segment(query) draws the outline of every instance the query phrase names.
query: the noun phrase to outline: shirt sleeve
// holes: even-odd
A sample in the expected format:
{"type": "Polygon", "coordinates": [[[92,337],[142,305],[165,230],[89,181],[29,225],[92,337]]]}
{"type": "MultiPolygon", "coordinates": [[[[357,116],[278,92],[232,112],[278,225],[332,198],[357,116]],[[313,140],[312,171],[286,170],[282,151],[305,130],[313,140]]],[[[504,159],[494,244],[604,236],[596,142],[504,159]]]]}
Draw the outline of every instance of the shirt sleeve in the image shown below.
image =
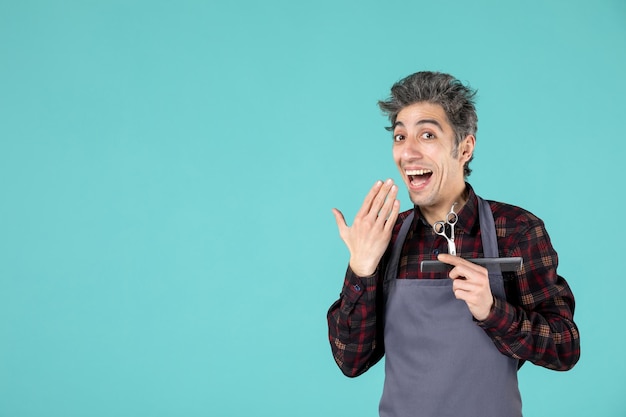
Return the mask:
{"type": "Polygon", "coordinates": [[[381,334],[382,324],[377,320],[376,309],[382,291],[378,291],[379,279],[378,270],[374,275],[367,277],[359,277],[348,267],[340,297],[330,308],[327,315],[329,330],[329,339],[334,359],[345,376],[354,377],[362,374],[382,358],[384,351],[381,334]]]}
{"type": "Polygon", "coordinates": [[[551,369],[564,371],[573,368],[580,356],[580,345],[578,328],[573,320],[575,303],[573,294],[568,284],[557,272],[558,257],[550,242],[549,237],[541,220],[535,217],[519,237],[517,245],[508,256],[522,256],[524,260],[522,268],[512,278],[505,278],[507,300],[495,299],[493,307],[487,319],[478,323],[487,333],[501,352],[511,357],[551,369]]]}

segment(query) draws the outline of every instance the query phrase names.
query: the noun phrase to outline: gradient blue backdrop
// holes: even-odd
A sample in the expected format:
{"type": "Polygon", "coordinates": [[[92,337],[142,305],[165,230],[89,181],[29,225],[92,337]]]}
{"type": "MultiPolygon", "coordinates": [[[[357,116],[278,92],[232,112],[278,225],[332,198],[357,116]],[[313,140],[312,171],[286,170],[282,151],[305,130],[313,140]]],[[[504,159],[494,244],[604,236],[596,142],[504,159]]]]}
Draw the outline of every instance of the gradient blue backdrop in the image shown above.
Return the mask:
{"type": "MultiPolygon", "coordinates": [[[[621,216],[624,200],[624,122],[626,87],[626,4],[623,0],[501,1],[222,1],[0,1],[0,416],[376,416],[383,375],[381,365],[356,380],[343,377],[332,360],[326,336],[325,312],[340,291],[348,254],[338,235],[330,208],[339,206],[350,220],[376,178],[396,177],[385,121],[375,104],[399,78],[422,69],[447,71],[478,88],[479,132],[471,182],[482,196],[523,206],[544,219],[560,256],[560,270],[577,294],[577,319],[582,335],[582,360],[571,373],[555,373],[526,364],[519,374],[526,416],[626,416],[626,375],[621,216]]],[[[401,192],[403,209],[411,206],[405,192],[401,192]]]]}

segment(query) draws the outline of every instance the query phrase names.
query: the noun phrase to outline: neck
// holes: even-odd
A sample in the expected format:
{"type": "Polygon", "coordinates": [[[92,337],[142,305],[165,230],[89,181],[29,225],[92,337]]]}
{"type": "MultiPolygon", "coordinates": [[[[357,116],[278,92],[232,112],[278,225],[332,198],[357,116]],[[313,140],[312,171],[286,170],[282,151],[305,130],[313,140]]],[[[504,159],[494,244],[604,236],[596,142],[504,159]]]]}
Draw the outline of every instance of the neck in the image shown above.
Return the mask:
{"type": "Polygon", "coordinates": [[[468,200],[468,190],[463,183],[463,189],[455,193],[449,198],[443,200],[435,206],[419,207],[422,215],[426,220],[431,225],[438,221],[445,220],[454,204],[454,212],[458,213],[468,200]]]}

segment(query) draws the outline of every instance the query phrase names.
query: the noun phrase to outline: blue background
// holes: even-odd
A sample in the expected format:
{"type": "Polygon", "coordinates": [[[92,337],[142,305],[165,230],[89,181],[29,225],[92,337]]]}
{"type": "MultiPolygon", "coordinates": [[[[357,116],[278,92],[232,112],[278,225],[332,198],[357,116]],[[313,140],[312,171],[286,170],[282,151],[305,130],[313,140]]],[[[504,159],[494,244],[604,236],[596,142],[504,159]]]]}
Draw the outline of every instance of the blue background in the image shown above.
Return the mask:
{"type": "MultiPolygon", "coordinates": [[[[494,1],[231,1],[0,1],[0,416],[375,416],[384,374],[380,365],[356,380],[343,377],[333,362],[327,340],[325,311],[338,296],[349,254],[337,234],[331,207],[341,208],[350,222],[374,180],[397,176],[391,157],[391,140],[375,101],[386,97],[392,82],[423,69],[447,71],[478,89],[479,132],[471,182],[481,196],[523,206],[544,219],[560,257],[560,269],[577,295],[576,319],[582,333],[582,360],[572,372],[558,373],[527,365],[519,372],[526,416],[626,416],[623,293],[621,212],[624,200],[624,122],[626,86],[626,4],[623,0],[498,2],[494,1]]],[[[402,191],[402,208],[410,208],[408,196],[402,191]]]]}

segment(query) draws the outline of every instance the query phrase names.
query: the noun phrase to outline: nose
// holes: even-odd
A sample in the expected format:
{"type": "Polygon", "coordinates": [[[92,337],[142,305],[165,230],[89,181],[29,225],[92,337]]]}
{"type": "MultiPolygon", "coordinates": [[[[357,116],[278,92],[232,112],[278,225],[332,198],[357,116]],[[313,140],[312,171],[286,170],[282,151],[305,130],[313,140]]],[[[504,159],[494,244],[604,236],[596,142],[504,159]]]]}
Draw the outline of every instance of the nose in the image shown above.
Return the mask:
{"type": "Polygon", "coordinates": [[[402,143],[401,154],[404,159],[420,159],[422,156],[421,149],[421,145],[418,139],[408,138],[402,143]]]}

